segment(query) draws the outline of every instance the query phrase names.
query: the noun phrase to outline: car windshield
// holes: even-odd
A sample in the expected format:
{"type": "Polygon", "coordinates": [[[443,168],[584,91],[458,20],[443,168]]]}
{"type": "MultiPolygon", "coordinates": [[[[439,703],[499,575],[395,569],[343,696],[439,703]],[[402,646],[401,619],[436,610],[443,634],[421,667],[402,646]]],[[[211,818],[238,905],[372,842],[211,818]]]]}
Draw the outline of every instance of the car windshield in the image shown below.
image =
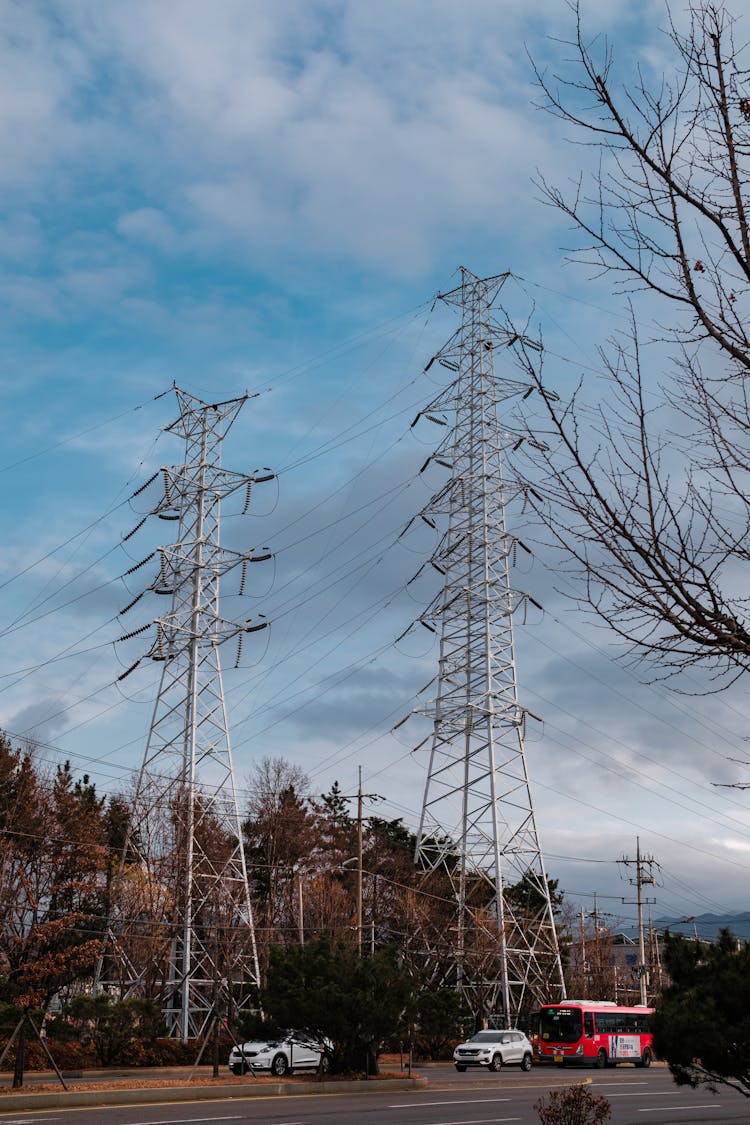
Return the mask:
{"type": "Polygon", "coordinates": [[[487,1030],[489,1031],[481,1031],[471,1036],[469,1042],[507,1042],[507,1036],[497,1031],[487,1030]]]}

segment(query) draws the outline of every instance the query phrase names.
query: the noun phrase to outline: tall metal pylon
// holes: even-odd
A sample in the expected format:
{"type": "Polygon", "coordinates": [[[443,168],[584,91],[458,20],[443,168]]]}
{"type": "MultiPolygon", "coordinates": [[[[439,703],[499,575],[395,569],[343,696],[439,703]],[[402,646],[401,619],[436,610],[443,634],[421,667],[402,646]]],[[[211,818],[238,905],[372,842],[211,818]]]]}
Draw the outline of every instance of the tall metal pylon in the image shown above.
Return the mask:
{"type": "MultiPolygon", "coordinates": [[[[236,638],[238,663],[243,635],[265,627],[266,621],[235,623],[220,616],[219,583],[239,568],[238,595],[244,592],[249,564],[271,557],[266,550],[239,552],[220,546],[221,503],[239,491],[248,509],[252,484],[273,477],[266,471],[248,475],[221,468],[221,443],[249,396],[209,404],[175,387],[180,414],[165,430],[184,440],[183,463],[161,470],[163,494],[148,514],[178,523],[177,541],[157,549],[158,571],[147,590],[172,597],[169,612],[121,639],[155,628],[155,638],[146,656],[163,664],[146,747],[133,798],[136,820],[129,831],[118,875],[117,893],[110,896],[118,912],[110,921],[109,940],[99,964],[97,988],[123,996],[150,995],[160,998],[169,1034],[185,1040],[202,1036],[221,1009],[249,1007],[259,982],[259,967],[219,654],[221,644],[236,638]]],[[[140,593],[122,612],[128,611],[141,599],[140,593]]]]}
{"type": "Polygon", "coordinates": [[[549,887],[537,830],[524,746],[526,712],[519,702],[513,628],[514,618],[532,598],[511,588],[510,568],[521,543],[506,528],[506,507],[518,492],[504,480],[503,456],[520,438],[499,415],[503,405],[530,390],[529,384],[495,372],[495,350],[510,347],[521,339],[494,305],[509,273],[482,279],[461,268],[461,285],[439,298],[460,311],[461,325],[425,369],[436,361],[454,377],[420,415],[445,426],[445,435],[430,460],[448,472],[448,478],[420,514],[439,536],[430,563],[443,577],[442,587],[420,620],[439,634],[439,664],[435,697],[420,712],[432,719],[431,748],[416,849],[416,860],[424,871],[445,873],[456,901],[455,928],[450,941],[454,981],[478,1016],[494,1014],[510,1027],[539,1003],[565,998],[565,987],[549,887]]]}

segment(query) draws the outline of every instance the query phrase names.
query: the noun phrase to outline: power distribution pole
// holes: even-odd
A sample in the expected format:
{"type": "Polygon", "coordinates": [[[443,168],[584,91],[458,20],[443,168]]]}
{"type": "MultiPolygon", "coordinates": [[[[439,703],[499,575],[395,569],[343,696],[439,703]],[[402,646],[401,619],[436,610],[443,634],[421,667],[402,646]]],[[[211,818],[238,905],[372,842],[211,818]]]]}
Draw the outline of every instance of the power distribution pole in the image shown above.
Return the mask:
{"type": "Polygon", "coordinates": [[[358,769],[357,816],[357,943],[358,955],[362,957],[363,936],[362,932],[363,922],[363,803],[362,780],[362,770],[361,765],[358,769]]]}
{"type": "MultiPolygon", "coordinates": [[[[265,627],[267,622],[232,622],[220,616],[219,582],[238,571],[237,594],[244,592],[249,564],[271,557],[267,552],[238,552],[219,546],[221,503],[238,492],[247,511],[252,484],[272,477],[267,472],[248,475],[221,469],[221,444],[248,396],[210,405],[175,387],[180,415],[166,430],[184,441],[184,462],[162,470],[163,495],[148,514],[177,523],[177,541],[157,550],[158,573],[147,589],[172,598],[169,612],[123,638],[154,628],[155,638],[147,655],[163,667],[145,752],[133,799],[137,823],[131,824],[112,899],[120,913],[111,919],[109,941],[99,964],[95,988],[126,996],[143,994],[160,997],[170,1036],[186,1039],[203,1036],[216,1011],[219,991],[226,1004],[245,1009],[259,981],[257,950],[218,648],[228,640],[236,640],[238,662],[243,635],[265,627]]],[[[130,610],[141,598],[139,594],[125,609],[130,610]]]]}
{"type": "Polygon", "coordinates": [[[503,458],[519,438],[500,417],[500,407],[515,396],[530,393],[529,384],[495,372],[495,351],[521,339],[493,307],[509,274],[480,279],[463,268],[460,286],[439,298],[459,311],[461,326],[433,359],[454,377],[420,415],[445,427],[445,436],[430,461],[448,471],[448,478],[420,514],[439,536],[430,563],[443,577],[442,588],[420,620],[440,636],[436,698],[421,712],[433,720],[433,732],[416,853],[417,863],[427,872],[442,870],[450,880],[457,906],[453,946],[454,982],[477,1014],[500,1010],[507,1027],[537,1004],[565,997],[565,987],[549,889],[536,824],[524,749],[525,712],[518,699],[513,628],[514,615],[533,599],[512,589],[509,570],[521,544],[506,528],[506,505],[518,493],[503,480],[503,458]]]}
{"type": "Polygon", "coordinates": [[[358,786],[356,794],[341,795],[341,799],[347,801],[357,799],[357,856],[344,861],[342,865],[345,869],[356,864],[356,932],[358,955],[362,957],[363,943],[363,878],[364,874],[363,863],[364,822],[363,818],[364,800],[375,801],[384,799],[375,793],[364,793],[362,789],[362,766],[358,770],[358,786]]]}
{"type": "MultiPolygon", "coordinates": [[[[655,900],[643,900],[642,889],[644,885],[653,885],[655,881],[652,870],[656,862],[652,856],[645,857],[640,854],[640,840],[637,836],[636,859],[624,858],[618,861],[626,866],[635,865],[636,873],[635,879],[629,879],[631,885],[636,885],[637,891],[638,932],[639,938],[639,962],[637,970],[639,981],[640,1003],[645,1006],[647,1002],[649,979],[649,970],[646,962],[643,911],[644,904],[653,904],[655,900]]],[[[623,899],[623,904],[628,901],[623,899]]]]}

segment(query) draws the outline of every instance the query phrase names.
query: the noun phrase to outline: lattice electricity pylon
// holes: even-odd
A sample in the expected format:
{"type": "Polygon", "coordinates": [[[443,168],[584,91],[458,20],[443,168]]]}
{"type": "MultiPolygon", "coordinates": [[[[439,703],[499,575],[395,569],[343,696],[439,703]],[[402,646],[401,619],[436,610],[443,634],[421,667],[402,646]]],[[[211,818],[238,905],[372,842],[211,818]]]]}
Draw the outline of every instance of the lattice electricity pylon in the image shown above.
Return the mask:
{"type": "Polygon", "coordinates": [[[506,506],[517,492],[503,480],[503,453],[520,439],[499,418],[501,405],[530,390],[528,383],[494,373],[495,349],[512,347],[520,338],[493,307],[509,273],[481,280],[462,268],[462,285],[439,298],[460,310],[461,325],[434,359],[455,376],[420,415],[446,426],[445,435],[429,461],[444,467],[450,475],[420,515],[440,537],[429,562],[443,577],[442,588],[419,620],[439,634],[439,666],[435,699],[418,711],[432,720],[431,748],[416,850],[417,864],[428,873],[442,873],[456,899],[455,931],[449,943],[451,976],[476,1014],[501,1013],[506,1026],[512,1026],[536,1004],[564,998],[564,981],[548,882],[539,841],[524,748],[525,712],[518,700],[513,619],[531,598],[511,588],[510,567],[521,542],[506,529],[506,506]]]}
{"type": "MultiPolygon", "coordinates": [[[[243,593],[249,564],[271,557],[266,551],[240,553],[219,546],[221,502],[236,492],[244,493],[244,512],[249,505],[252,484],[272,477],[268,472],[247,475],[221,469],[221,444],[248,396],[210,405],[175,387],[181,416],[165,429],[185,441],[184,463],[161,471],[164,495],[148,514],[179,523],[177,541],[158,550],[158,574],[147,589],[172,598],[170,611],[151,623],[157,632],[147,656],[164,664],[134,801],[136,818],[123,852],[110,927],[110,941],[100,961],[96,988],[125,997],[143,994],[160,997],[170,1036],[186,1039],[200,1037],[222,1008],[248,1009],[259,982],[258,960],[219,656],[219,645],[236,638],[238,660],[244,634],[266,627],[267,621],[234,623],[219,614],[219,583],[239,567],[239,593],[243,593]]],[[[147,631],[148,624],[121,639],[147,631]]],[[[138,595],[125,609],[130,610],[143,596],[138,595]]]]}

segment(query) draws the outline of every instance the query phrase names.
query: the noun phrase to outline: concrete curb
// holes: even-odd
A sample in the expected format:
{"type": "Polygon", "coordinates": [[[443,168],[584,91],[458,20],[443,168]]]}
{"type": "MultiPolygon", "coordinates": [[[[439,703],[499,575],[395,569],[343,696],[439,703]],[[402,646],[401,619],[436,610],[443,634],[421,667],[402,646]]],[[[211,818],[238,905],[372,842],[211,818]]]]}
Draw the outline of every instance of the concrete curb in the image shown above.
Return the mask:
{"type": "Polygon", "coordinates": [[[297,1082],[286,1082],[239,1085],[235,1083],[230,1085],[161,1087],[156,1084],[151,1088],[125,1089],[77,1090],[37,1093],[22,1091],[12,1094],[0,1094],[0,1113],[46,1109],[77,1108],[104,1105],[115,1106],[210,1100],[242,1100],[250,1098],[297,1095],[390,1092],[405,1091],[424,1088],[428,1084],[425,1078],[404,1078],[400,1079],[297,1082]]]}

